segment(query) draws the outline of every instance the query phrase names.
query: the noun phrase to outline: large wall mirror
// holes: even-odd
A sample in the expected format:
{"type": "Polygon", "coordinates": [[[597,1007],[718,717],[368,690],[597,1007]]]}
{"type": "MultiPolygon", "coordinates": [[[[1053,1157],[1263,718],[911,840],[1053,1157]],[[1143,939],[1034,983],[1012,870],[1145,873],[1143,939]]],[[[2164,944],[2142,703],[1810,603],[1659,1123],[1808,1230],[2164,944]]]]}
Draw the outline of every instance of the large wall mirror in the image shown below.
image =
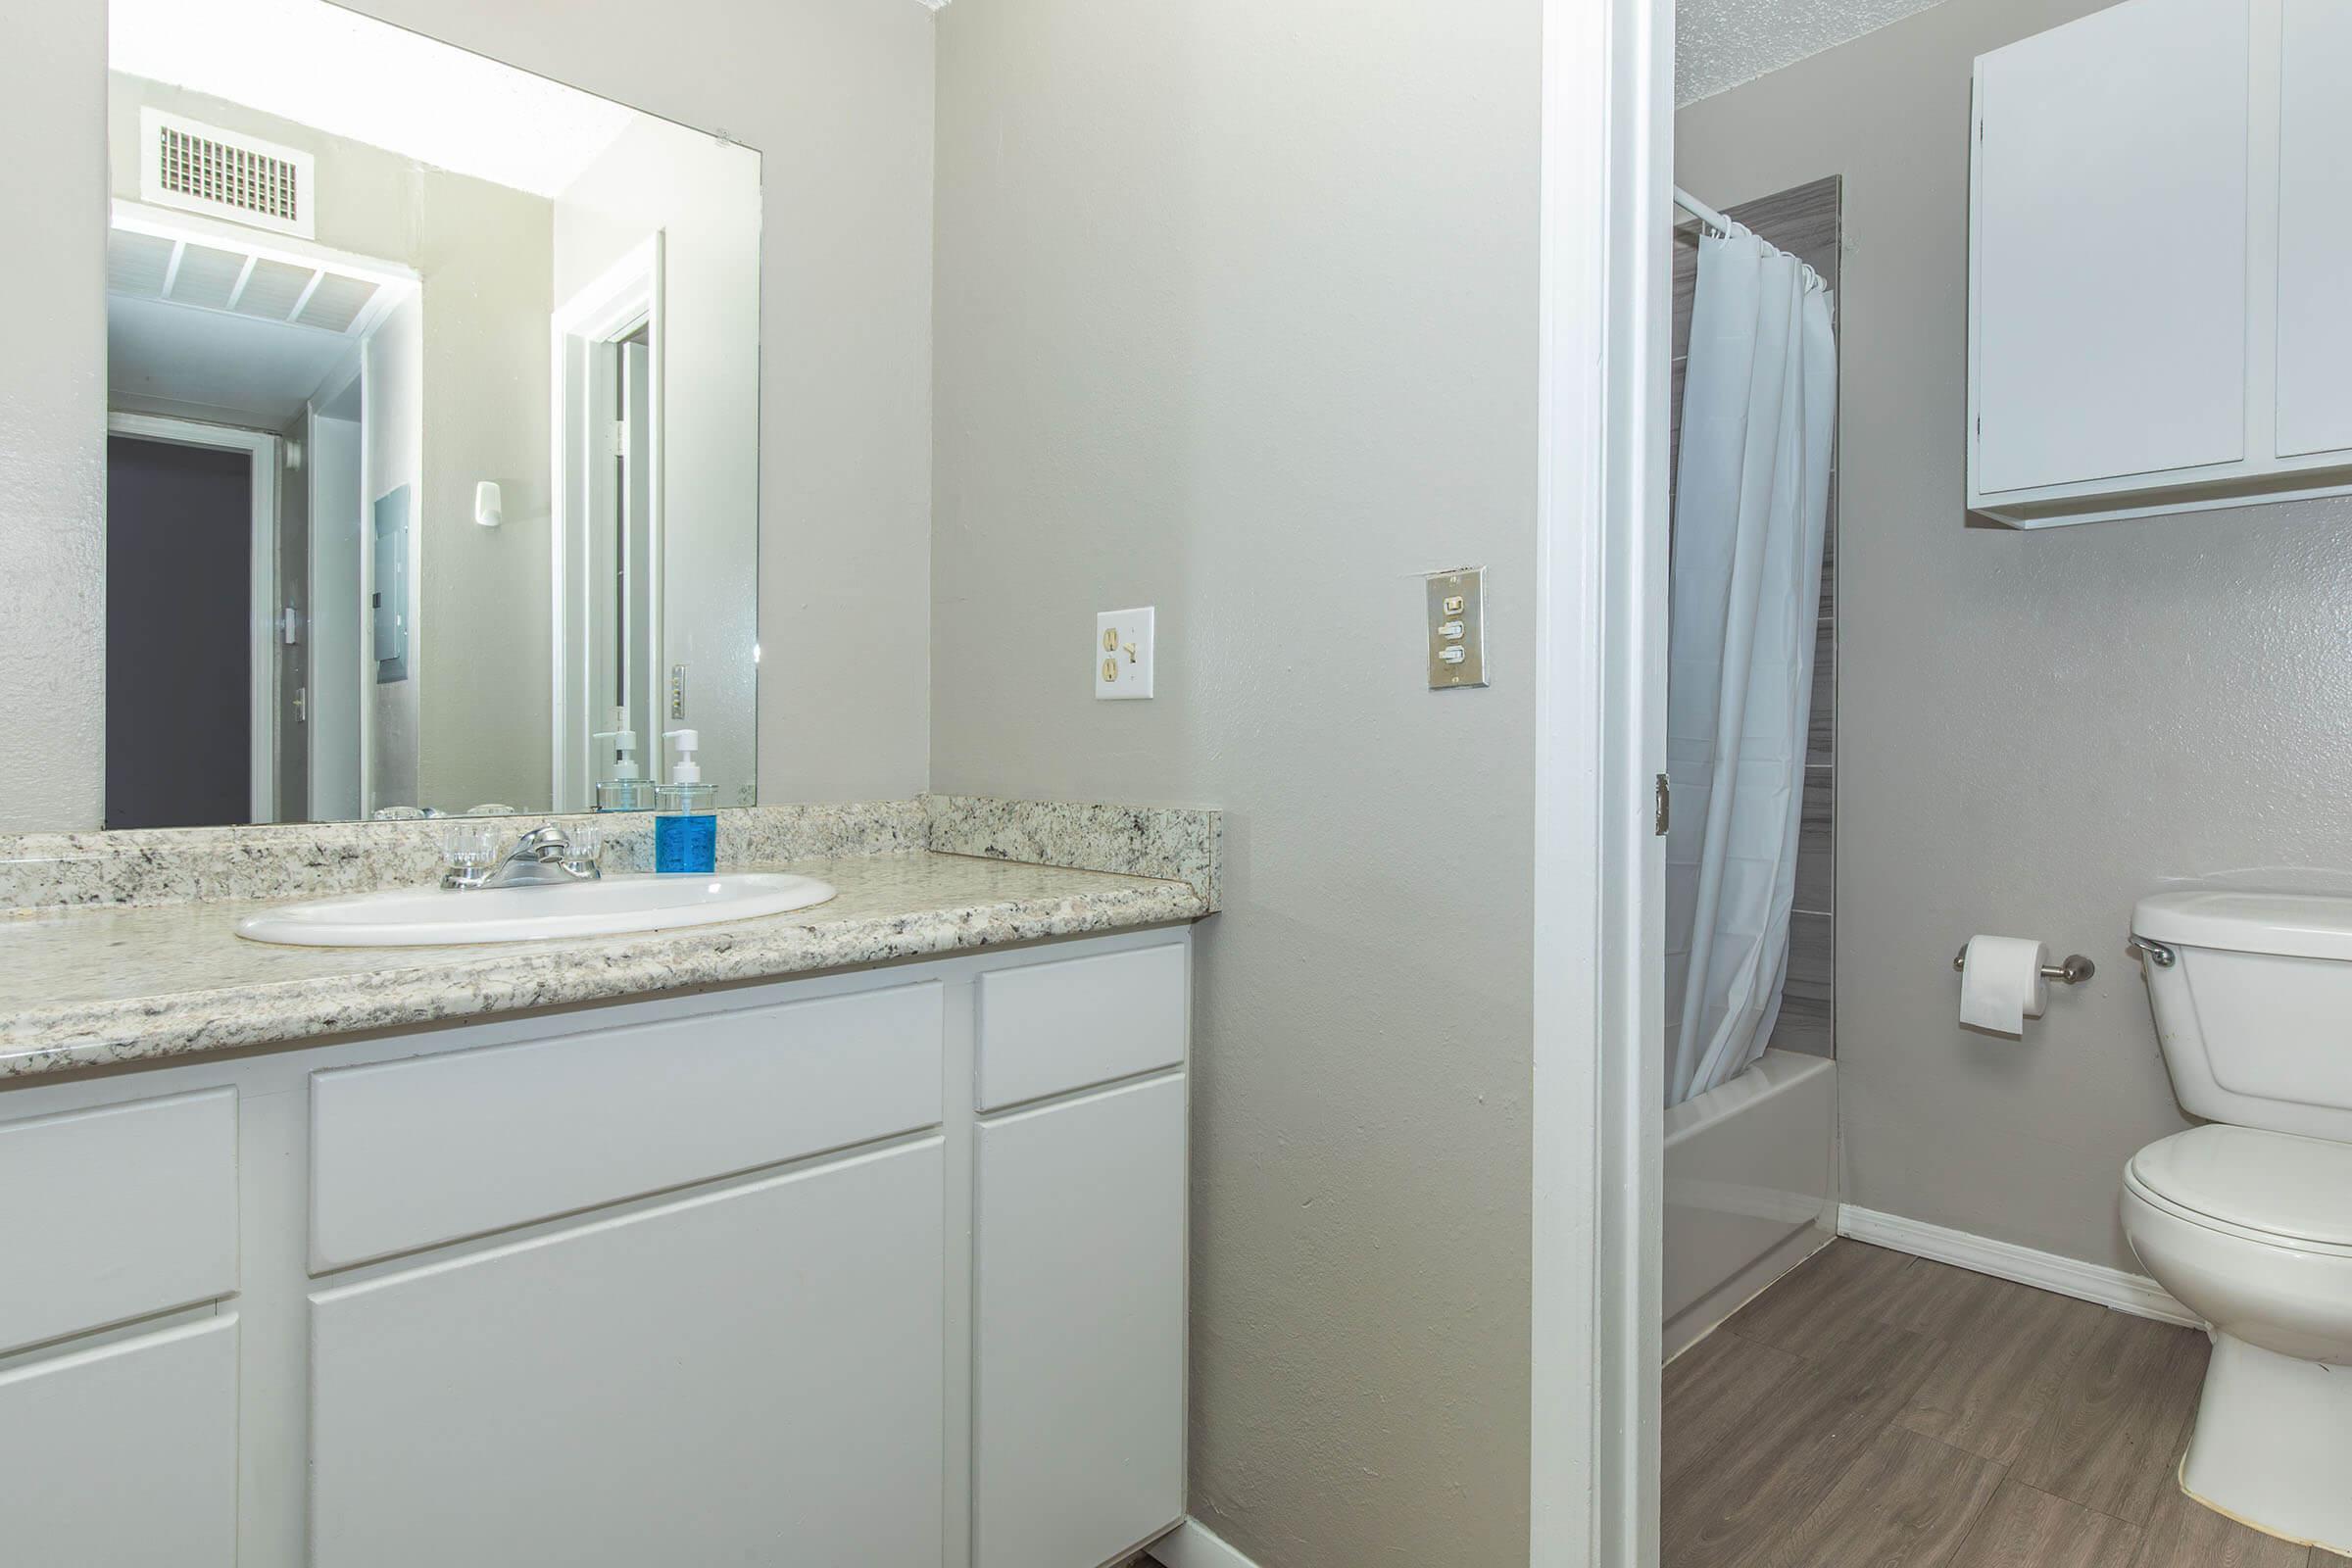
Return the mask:
{"type": "Polygon", "coordinates": [[[756,783],[760,170],[757,152],[315,0],[112,0],[110,38],[105,826],[122,828],[634,807],[669,763],[663,733],[691,728],[721,805],[751,805],[756,783]]]}

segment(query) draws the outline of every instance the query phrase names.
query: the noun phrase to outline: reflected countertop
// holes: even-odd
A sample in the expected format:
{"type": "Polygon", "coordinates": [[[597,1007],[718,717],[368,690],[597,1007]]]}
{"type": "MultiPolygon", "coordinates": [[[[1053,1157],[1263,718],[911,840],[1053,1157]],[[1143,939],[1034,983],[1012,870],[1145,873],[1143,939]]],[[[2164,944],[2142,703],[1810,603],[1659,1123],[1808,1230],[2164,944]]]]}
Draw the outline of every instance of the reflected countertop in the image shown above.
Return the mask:
{"type": "Polygon", "coordinates": [[[263,905],[240,900],[0,914],[0,1078],[20,1078],[581,1004],[1191,920],[1209,912],[1209,900],[1188,883],[923,851],[728,866],[729,870],[781,870],[818,877],[840,890],[828,904],[784,914],[659,933],[502,944],[403,948],[302,948],[249,942],[234,935],[235,921],[263,905]]]}

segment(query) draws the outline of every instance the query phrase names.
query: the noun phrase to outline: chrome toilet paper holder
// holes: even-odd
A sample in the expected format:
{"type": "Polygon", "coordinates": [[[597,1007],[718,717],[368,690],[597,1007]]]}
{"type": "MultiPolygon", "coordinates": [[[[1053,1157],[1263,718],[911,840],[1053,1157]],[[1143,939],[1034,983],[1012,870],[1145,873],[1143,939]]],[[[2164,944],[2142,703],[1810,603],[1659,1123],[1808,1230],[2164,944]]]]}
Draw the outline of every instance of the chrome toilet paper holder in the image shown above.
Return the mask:
{"type": "MultiPolygon", "coordinates": [[[[2041,965],[2039,973],[2044,979],[2071,985],[2080,984],[2093,978],[2096,973],[2096,966],[2090,958],[2081,954],[2069,955],[2061,963],[2041,965]]],[[[1952,965],[1955,971],[1964,972],[1967,951],[1965,944],[1955,956],[1952,965]]]]}

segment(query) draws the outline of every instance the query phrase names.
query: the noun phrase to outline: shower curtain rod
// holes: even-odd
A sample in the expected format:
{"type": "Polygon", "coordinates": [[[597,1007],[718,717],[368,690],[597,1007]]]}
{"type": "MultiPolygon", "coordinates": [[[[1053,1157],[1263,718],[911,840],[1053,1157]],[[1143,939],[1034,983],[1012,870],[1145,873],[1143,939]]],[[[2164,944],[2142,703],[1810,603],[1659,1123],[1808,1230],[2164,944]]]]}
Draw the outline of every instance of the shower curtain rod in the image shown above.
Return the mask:
{"type": "Polygon", "coordinates": [[[1674,204],[1698,220],[1721,236],[1729,237],[1732,231],[1732,221],[1721,213],[1697,200],[1677,184],[1672,189],[1674,204]]]}

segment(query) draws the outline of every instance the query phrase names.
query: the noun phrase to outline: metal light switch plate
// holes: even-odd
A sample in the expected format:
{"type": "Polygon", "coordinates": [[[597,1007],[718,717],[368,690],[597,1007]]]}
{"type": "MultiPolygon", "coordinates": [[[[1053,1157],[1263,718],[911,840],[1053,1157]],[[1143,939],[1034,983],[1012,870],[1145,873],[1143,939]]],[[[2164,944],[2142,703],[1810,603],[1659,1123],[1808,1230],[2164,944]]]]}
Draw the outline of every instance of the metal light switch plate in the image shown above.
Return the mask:
{"type": "Polygon", "coordinates": [[[1487,687],[1484,666],[1484,600],[1483,567],[1467,567],[1427,577],[1428,683],[1431,690],[1487,687]]]}

